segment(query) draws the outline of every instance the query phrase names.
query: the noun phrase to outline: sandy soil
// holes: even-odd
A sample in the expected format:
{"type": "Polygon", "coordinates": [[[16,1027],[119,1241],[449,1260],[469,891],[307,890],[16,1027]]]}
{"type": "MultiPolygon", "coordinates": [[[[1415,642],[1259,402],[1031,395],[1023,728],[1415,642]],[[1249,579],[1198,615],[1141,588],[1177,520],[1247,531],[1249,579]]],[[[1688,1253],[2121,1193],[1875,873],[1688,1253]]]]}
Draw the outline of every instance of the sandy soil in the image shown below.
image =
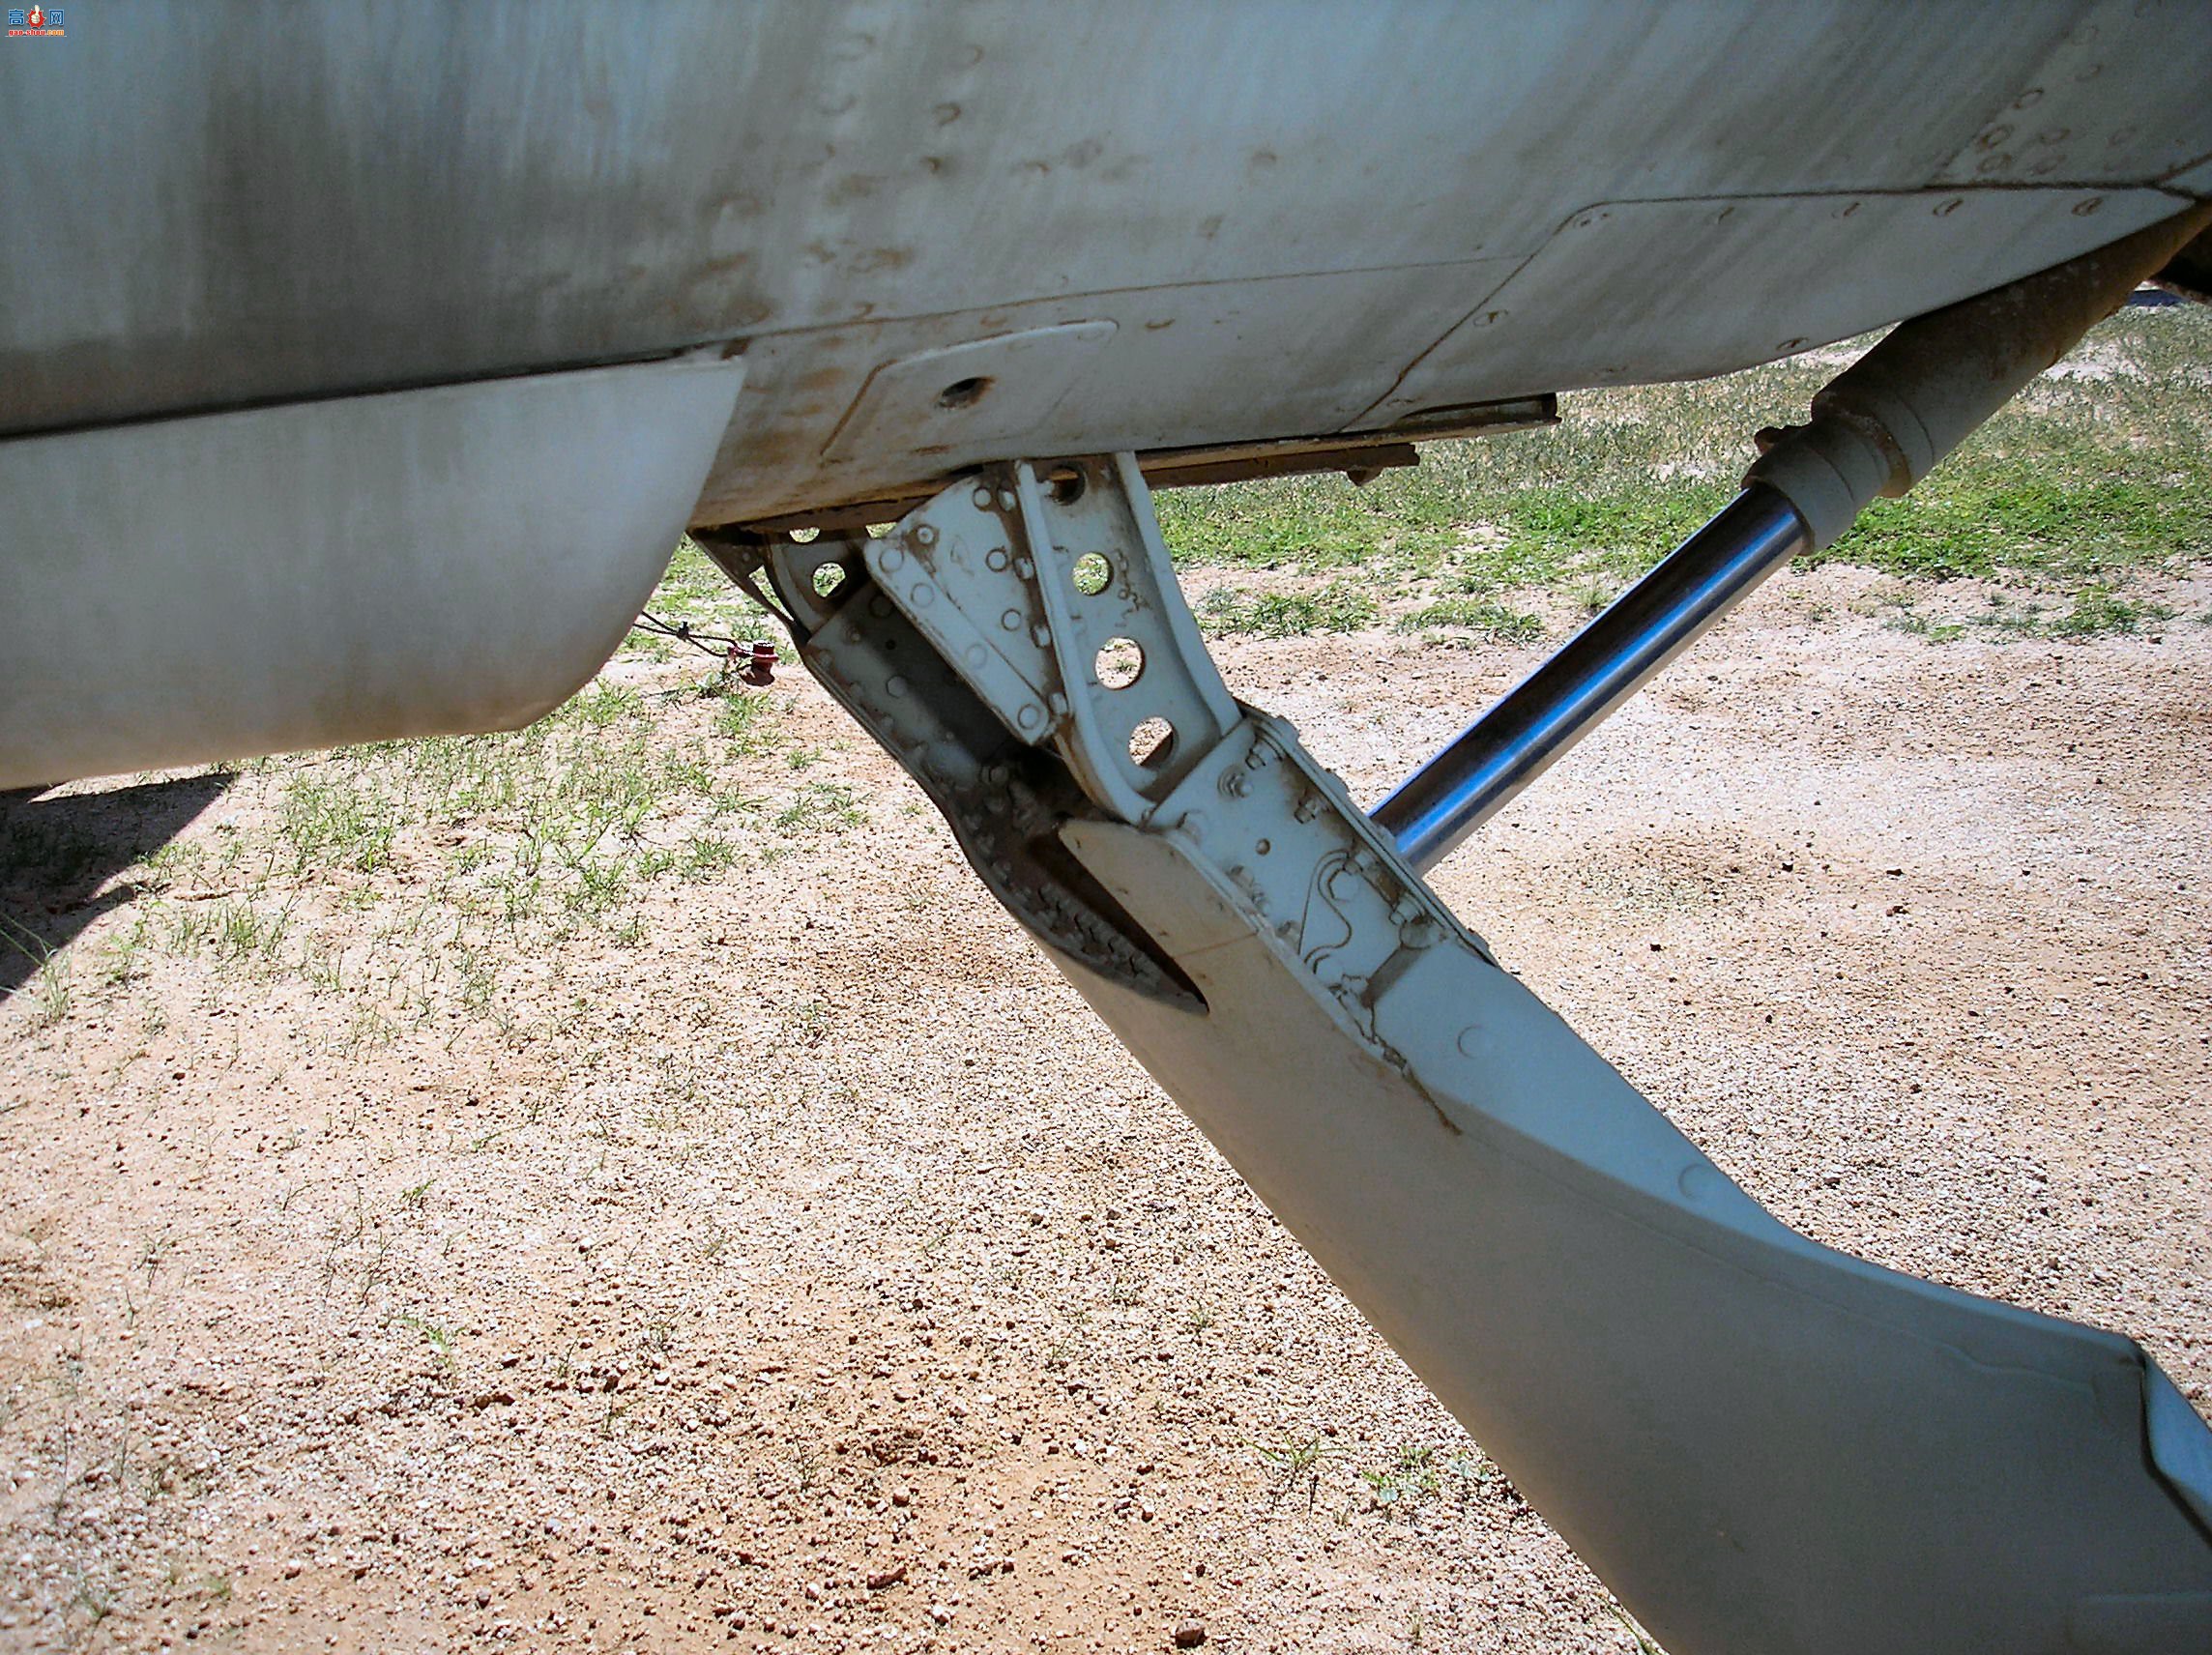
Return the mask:
{"type": "MultiPolygon", "coordinates": [[[[205,954],[155,956],[121,983],[80,978],[64,1015],[20,991],[0,1009],[0,1639],[8,1649],[1170,1649],[1179,1629],[1224,1650],[1626,1651],[1636,1643],[1598,1587],[970,881],[936,820],[804,682],[776,687],[871,821],[780,859],[643,889],[643,936],[506,964],[555,1014],[527,1036],[433,1019],[382,1045],[345,1047],[327,994],[285,973],[243,973],[205,954]]],[[[1780,581],[1443,868],[1439,886],[1515,967],[1761,1200],[1819,1238],[1959,1286],[2135,1332],[2202,1408],[2212,1396],[2212,915],[2202,827],[2212,796],[2212,628],[2177,622],[2160,638],[1931,645],[1850,611],[1868,577],[1838,569],[1780,581]]],[[[1370,798],[1534,655],[1370,637],[1230,647],[1228,671],[1370,798]]],[[[128,895],[24,887],[10,902],[93,907],[80,954],[131,922],[128,895]]],[[[246,776],[184,831],[216,836],[272,809],[270,777],[246,776]]]]}

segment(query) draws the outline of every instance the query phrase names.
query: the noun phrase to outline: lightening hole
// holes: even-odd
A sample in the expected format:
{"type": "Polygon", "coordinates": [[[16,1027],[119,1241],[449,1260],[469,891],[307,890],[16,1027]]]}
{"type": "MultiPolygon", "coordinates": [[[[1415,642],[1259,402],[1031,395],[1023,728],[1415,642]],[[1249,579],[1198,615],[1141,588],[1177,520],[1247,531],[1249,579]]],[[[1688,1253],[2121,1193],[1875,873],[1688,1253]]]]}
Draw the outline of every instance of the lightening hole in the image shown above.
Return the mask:
{"type": "Polygon", "coordinates": [[[1073,585],[1078,593],[1087,595],[1094,595],[1104,591],[1111,577],[1112,566],[1103,554],[1092,552],[1084,554],[1073,566],[1072,576],[1073,585]]]}
{"type": "Polygon", "coordinates": [[[1131,732],[1128,744],[1131,759],[1143,769],[1157,769],[1166,764],[1172,753],[1176,737],[1173,727],[1166,719],[1154,716],[1141,721],[1131,732]]]}
{"type": "Polygon", "coordinates": [[[811,578],[811,584],[818,596],[827,598],[838,591],[846,581],[846,572],[838,564],[829,563],[816,567],[811,578]]]}
{"type": "Polygon", "coordinates": [[[1093,664],[1096,680],[1102,687],[1112,690],[1123,689],[1136,682],[1143,671],[1145,662],[1142,649],[1134,640],[1124,637],[1114,637],[1096,653],[1093,664]]]}

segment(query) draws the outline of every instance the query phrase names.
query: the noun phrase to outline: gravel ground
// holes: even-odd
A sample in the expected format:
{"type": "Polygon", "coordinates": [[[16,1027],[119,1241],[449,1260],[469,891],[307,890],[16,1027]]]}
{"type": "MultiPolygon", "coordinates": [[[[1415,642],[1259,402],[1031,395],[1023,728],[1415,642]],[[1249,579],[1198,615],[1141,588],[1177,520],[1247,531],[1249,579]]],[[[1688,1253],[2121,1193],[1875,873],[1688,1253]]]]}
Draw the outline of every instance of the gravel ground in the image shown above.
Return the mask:
{"type": "MultiPolygon", "coordinates": [[[[424,1017],[364,1042],[341,984],[151,948],[125,973],[75,972],[66,1004],[26,985],[0,1013],[0,1645],[12,1649],[910,1649],[1278,1650],[1634,1651],[1635,1636],[1596,1584],[975,886],[903,780],[802,681],[770,691],[867,821],[693,880],[639,886],[633,930],[498,959],[499,994],[534,1018],[424,1017]]],[[[1438,886],[1512,965],[1756,1195],[1817,1238],[1951,1284],[2136,1333],[2201,1408],[2212,1396],[2212,942],[2201,824],[2212,796],[2212,628],[2177,622],[2160,637],[1936,644],[1878,625],[1861,574],[1835,567],[1779,581],[1442,868],[1438,886]]],[[[1238,692],[1291,718],[1368,799],[1536,655],[1374,636],[1225,647],[1238,692]]],[[[447,946],[424,858],[406,842],[375,885],[297,893],[328,932],[355,922],[397,980],[447,946]],[[412,932],[369,925],[416,901],[412,932]]],[[[186,828],[186,840],[254,833],[278,811],[279,771],[246,774],[186,828]]],[[[72,951],[96,960],[144,901],[111,893],[72,951]]],[[[83,820],[137,832],[127,792],[88,787],[83,820]]],[[[85,903],[17,870],[9,912],[85,903]]],[[[669,702],[672,729],[709,704],[669,702]]]]}

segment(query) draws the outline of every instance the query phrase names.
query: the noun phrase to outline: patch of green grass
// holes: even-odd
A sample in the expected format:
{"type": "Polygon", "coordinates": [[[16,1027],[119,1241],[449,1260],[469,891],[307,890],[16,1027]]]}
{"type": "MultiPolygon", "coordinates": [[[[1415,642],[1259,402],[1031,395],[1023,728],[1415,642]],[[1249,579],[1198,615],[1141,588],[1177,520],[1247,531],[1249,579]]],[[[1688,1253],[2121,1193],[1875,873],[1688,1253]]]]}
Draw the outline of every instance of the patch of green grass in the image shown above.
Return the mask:
{"type": "Polygon", "coordinates": [[[741,692],[724,698],[717,707],[713,722],[716,733],[725,740],[739,757],[758,757],[774,750],[788,740],[775,706],[767,696],[741,692]]]}
{"type": "Polygon", "coordinates": [[[1245,634],[1278,638],[1306,635],[1317,631],[1348,632],[1378,624],[1380,611],[1374,595],[1349,584],[1336,581],[1311,593],[1218,589],[1204,595],[1194,611],[1202,628],[1210,634],[1245,634]]]}
{"type": "Polygon", "coordinates": [[[1319,1434],[1301,1439],[1289,1438],[1274,1446],[1254,1444],[1256,1451],[1275,1481],[1274,1495],[1278,1497],[1303,1484],[1307,1495],[1307,1505],[1310,1510],[1318,1492],[1320,1463],[1327,1451],[1319,1434]]]}
{"type": "Polygon", "coordinates": [[[1514,644],[1531,643],[1541,639],[1546,629],[1540,618],[1509,608],[1487,598],[1454,597],[1434,602],[1399,617],[1394,624],[1401,633],[1445,628],[1469,631],[1495,642],[1514,644]]]}
{"type": "Polygon", "coordinates": [[[815,779],[802,784],[773,819],[773,827],[787,837],[820,832],[840,832],[862,824],[866,819],[855,789],[841,782],[815,779]]]}
{"type": "Polygon", "coordinates": [[[56,950],[28,929],[0,915],[0,942],[11,952],[20,955],[35,967],[28,987],[42,1022],[49,1026],[62,1022],[69,1013],[73,996],[71,956],[67,950],[56,950]]]}
{"type": "Polygon", "coordinates": [[[1427,1446],[1408,1446],[1400,1449],[1393,1463],[1387,1466],[1363,1469],[1359,1475],[1369,1486],[1375,1506],[1386,1509],[1401,1504],[1409,1504],[1426,1495],[1437,1494],[1441,1486],[1434,1449],[1427,1446]]]}
{"type": "Polygon", "coordinates": [[[556,719],[589,729],[603,729],[640,716],[644,710],[644,697],[634,689],[600,681],[589,685],[551,716],[556,719]]]}
{"type": "Polygon", "coordinates": [[[735,865],[741,860],[742,853],[738,846],[718,836],[701,834],[688,841],[684,848],[676,868],[684,878],[692,879],[723,871],[735,865]]]}
{"type": "Polygon", "coordinates": [[[2049,624],[2052,636],[2078,640],[2116,633],[2136,633],[2144,624],[2171,618],[2174,611],[2167,606],[2149,602],[2130,602],[2100,587],[2093,587],[2076,595],[2071,610],[2049,624]]]}
{"type": "Polygon", "coordinates": [[[450,1330],[425,1319],[402,1312],[394,1315],[393,1319],[397,1324],[419,1333],[430,1349],[435,1366],[449,1375],[455,1369],[453,1352],[454,1339],[450,1330]]]}
{"type": "MultiPolygon", "coordinates": [[[[1419,467],[1391,470],[1358,490],[1342,478],[1293,478],[1160,493],[1158,511],[1179,562],[1293,577],[1211,599],[1215,631],[1323,630],[1323,618],[1291,601],[1297,577],[1358,569],[1360,590],[1396,622],[1398,603],[1464,596],[1516,609],[1515,594],[1562,592],[1593,610],[1658,560],[1727,500],[1752,458],[1751,435],[1762,425],[1801,421],[1812,394],[1875,339],[1870,335],[1830,352],[1692,384],[1568,392],[1557,428],[1425,446],[1419,467]]],[[[1903,500],[1876,502],[1852,532],[1806,566],[1847,562],[1917,583],[1973,576],[2033,590],[2053,600],[2090,599],[2079,623],[2047,622],[2052,636],[2092,636],[2128,627],[2127,617],[2091,595],[2098,589],[2150,620],[2150,610],[2123,589],[2139,578],[2181,574],[2212,561],[2212,310],[2125,310],[2093,330],[2068,371],[2037,381],[1903,500]]]]}
{"type": "Polygon", "coordinates": [[[370,873],[389,864],[402,816],[397,802],[344,761],[335,760],[296,773],[286,790],[280,808],[280,833],[291,848],[298,868],[332,867],[358,873],[370,873]]]}
{"type": "Polygon", "coordinates": [[[1990,593],[1989,608],[1978,614],[1940,616],[1922,613],[1907,595],[1889,624],[1896,628],[1941,644],[1977,634],[1995,641],[2049,639],[2082,642],[2113,634],[2137,634],[2146,625],[2173,618],[2172,608],[2147,600],[2129,600],[2101,586],[2090,586],[2075,594],[2068,608],[2055,612],[2034,598],[2015,599],[2000,589],[1990,593]]]}
{"type": "Polygon", "coordinates": [[[245,900],[230,900],[209,906],[207,915],[209,945],[218,959],[224,962],[269,961],[276,955],[287,932],[290,915],[285,911],[266,915],[245,900]]]}
{"type": "Polygon", "coordinates": [[[1231,484],[1160,495],[1155,503],[1171,542],[1185,561],[1260,568],[1319,569],[1360,564],[1383,549],[1401,549],[1410,556],[1433,552],[1448,539],[1448,521],[1397,509],[1404,502],[1386,491],[1357,492],[1338,478],[1294,478],[1261,483],[1231,484]]]}
{"type": "MultiPolygon", "coordinates": [[[[1904,578],[1941,579],[2017,575],[2051,577],[2067,586],[2137,570],[2184,566],[2212,554],[2212,477],[2199,477],[2194,486],[2172,487],[2140,476],[2066,476],[2076,458],[2069,452],[2066,466],[2029,466],[1970,456],[1939,469],[1905,499],[1877,501],[1834,546],[1801,564],[1851,563],[1904,578]]],[[[2111,456],[2124,473],[2126,457],[2111,456]]]]}

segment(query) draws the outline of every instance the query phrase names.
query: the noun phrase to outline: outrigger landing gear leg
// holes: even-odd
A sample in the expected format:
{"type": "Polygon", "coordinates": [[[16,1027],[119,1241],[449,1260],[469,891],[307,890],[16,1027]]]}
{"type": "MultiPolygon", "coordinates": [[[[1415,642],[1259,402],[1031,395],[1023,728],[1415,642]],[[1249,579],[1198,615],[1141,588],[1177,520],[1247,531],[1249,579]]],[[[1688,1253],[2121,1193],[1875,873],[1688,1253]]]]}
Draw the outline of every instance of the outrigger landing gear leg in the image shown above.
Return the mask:
{"type": "MultiPolygon", "coordinates": [[[[2172,1654],[2212,1649],[2212,1432],[2133,1341],[1906,1277],[1815,1244],[1771,1218],[1509,973],[1423,884],[1399,833],[1434,854],[1557,746],[1546,707],[1509,699],[1388,828],[1363,815],[1284,723],[1231,698],[1180,597],[1135,462],[1124,455],[997,467],[946,489],[883,537],[763,543],[736,557],[769,572],[813,673],[916,777],[945,812],[976,870],[1103,1019],[1610,1587],[1677,1655],[2172,1654]]],[[[1861,406],[1816,404],[1816,421],[1761,463],[1816,542],[1831,537],[1882,479],[1881,443],[1861,406]]],[[[1670,634],[1625,668],[1564,675],[1602,701],[1687,639],[1670,634]]],[[[1651,636],[1644,621],[1696,610],[1656,595],[1603,639],[1651,636]]],[[[1896,392],[1895,354],[1870,364],[1881,394],[1896,392]]],[[[1709,543],[1687,566],[1710,574],[1709,543]]]]}
{"type": "Polygon", "coordinates": [[[1633,1612],[1680,1655],[2085,1650],[2165,1652],[2212,1648],[2212,1434],[2131,1340],[1948,1291],[1814,1245],[1766,1214],[1491,956],[1279,720],[1235,703],[1211,664],[1177,588],[1135,464],[1125,455],[996,469],[946,491],[880,538],[781,544],[760,553],[802,640],[801,659],[932,795],[982,877],[1112,1029],[1633,1612]]]}

